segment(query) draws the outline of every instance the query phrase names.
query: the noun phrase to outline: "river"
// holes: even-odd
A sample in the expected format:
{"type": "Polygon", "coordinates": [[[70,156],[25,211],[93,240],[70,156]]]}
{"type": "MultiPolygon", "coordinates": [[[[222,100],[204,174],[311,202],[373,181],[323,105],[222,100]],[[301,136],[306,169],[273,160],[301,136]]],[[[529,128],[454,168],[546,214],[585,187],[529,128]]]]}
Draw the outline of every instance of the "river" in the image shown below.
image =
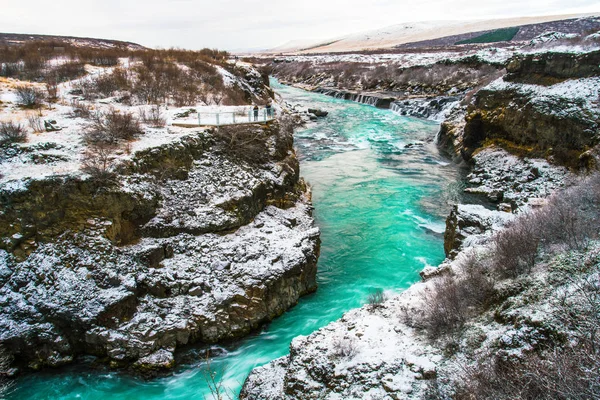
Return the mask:
{"type": "MultiPolygon", "coordinates": [[[[295,142],[301,165],[301,175],[312,185],[315,219],[322,232],[322,247],[319,265],[317,292],[301,299],[298,305],[253,335],[236,343],[219,347],[210,366],[232,397],[236,396],[251,369],[287,354],[290,341],[298,335],[307,335],[341,316],[345,311],[364,305],[369,294],[378,288],[390,293],[399,292],[418,280],[418,272],[427,265],[436,265],[443,260],[443,238],[444,220],[452,203],[460,196],[462,178],[459,168],[441,155],[431,140],[440,127],[437,123],[397,115],[390,111],[320,95],[281,85],[273,80],[273,87],[288,103],[327,110],[330,115],[296,131],[295,142]]],[[[10,399],[85,399],[89,400],[126,399],[194,399],[211,398],[206,382],[206,368],[202,358],[203,348],[190,348],[177,355],[183,362],[171,376],[148,381],[106,369],[80,364],[60,370],[27,375],[19,379],[10,399]]]]}

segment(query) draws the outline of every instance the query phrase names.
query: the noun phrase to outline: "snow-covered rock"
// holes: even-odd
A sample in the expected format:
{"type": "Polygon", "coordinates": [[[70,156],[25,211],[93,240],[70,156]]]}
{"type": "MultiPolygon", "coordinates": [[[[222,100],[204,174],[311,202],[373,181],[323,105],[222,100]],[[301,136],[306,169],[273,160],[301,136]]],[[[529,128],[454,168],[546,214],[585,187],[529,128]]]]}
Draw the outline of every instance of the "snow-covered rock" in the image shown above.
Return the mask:
{"type": "Polygon", "coordinates": [[[279,123],[273,122],[266,130],[266,161],[256,162],[242,160],[227,152],[220,141],[209,132],[191,132],[175,141],[138,151],[118,167],[117,183],[98,188],[93,180],[70,175],[61,179],[28,179],[17,189],[2,185],[3,212],[0,216],[4,236],[0,253],[0,343],[12,353],[19,366],[35,369],[72,362],[77,355],[88,354],[106,357],[114,367],[134,364],[139,371],[151,373],[173,366],[173,353],[178,346],[196,342],[212,343],[242,336],[276,317],[295,304],[299,297],[316,289],[316,265],[319,252],[319,229],[314,226],[312,211],[305,184],[299,178],[298,163],[291,147],[290,133],[279,133],[279,123]]]}

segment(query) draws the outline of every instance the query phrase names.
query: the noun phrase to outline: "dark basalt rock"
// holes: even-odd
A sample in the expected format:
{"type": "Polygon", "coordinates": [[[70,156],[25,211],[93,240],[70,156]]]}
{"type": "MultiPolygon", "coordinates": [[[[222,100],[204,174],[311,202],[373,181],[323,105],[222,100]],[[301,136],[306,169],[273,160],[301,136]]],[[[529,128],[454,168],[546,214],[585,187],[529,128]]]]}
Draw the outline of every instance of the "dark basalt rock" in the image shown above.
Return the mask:
{"type": "Polygon", "coordinates": [[[316,290],[316,268],[320,247],[319,230],[314,225],[306,185],[299,178],[298,162],[293,151],[291,137],[279,132],[275,121],[268,127],[269,159],[264,163],[253,163],[235,158],[224,152],[208,134],[184,138],[179,142],[144,151],[121,168],[117,180],[107,187],[77,177],[32,181],[18,190],[0,192],[2,246],[0,252],[0,342],[23,370],[66,365],[80,355],[96,355],[114,367],[132,367],[145,375],[151,376],[174,366],[173,351],[191,342],[212,343],[242,337],[279,315],[297,303],[300,296],[316,290]],[[185,176],[165,174],[166,167],[186,170],[185,176]]]}

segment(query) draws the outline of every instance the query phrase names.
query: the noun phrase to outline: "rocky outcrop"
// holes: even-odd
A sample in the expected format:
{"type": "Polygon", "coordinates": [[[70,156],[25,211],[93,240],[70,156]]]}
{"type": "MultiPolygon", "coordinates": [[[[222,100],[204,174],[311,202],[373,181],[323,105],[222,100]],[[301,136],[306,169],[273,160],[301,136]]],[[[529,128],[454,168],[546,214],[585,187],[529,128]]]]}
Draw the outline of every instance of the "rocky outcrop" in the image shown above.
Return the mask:
{"type": "Polygon", "coordinates": [[[316,266],[319,253],[319,229],[314,227],[308,189],[299,178],[298,163],[291,147],[291,136],[276,124],[265,127],[266,161],[256,162],[235,156],[214,132],[193,133],[175,142],[141,152],[121,168],[114,182],[103,187],[99,182],[75,177],[49,181],[33,181],[3,191],[5,211],[2,215],[8,243],[0,253],[0,344],[11,352],[19,367],[35,369],[58,366],[72,362],[79,354],[91,354],[105,359],[114,367],[131,365],[146,375],[174,366],[173,354],[177,347],[196,342],[213,343],[243,336],[281,314],[298,301],[299,297],[316,290],[316,266]]]}
{"type": "Polygon", "coordinates": [[[600,51],[593,51],[586,53],[564,53],[550,52],[518,55],[510,59],[507,65],[507,74],[504,80],[512,82],[543,85],[551,85],[569,79],[576,79],[600,76],[600,51]]]}
{"type": "Polygon", "coordinates": [[[457,105],[459,101],[458,97],[451,96],[445,97],[443,96],[431,99],[410,99],[395,101],[391,103],[390,108],[393,111],[401,115],[433,120],[440,121],[444,120],[457,105]]]}
{"type": "Polygon", "coordinates": [[[466,117],[466,124],[464,131],[462,155],[468,160],[484,141],[496,141],[513,152],[522,156],[553,157],[556,163],[578,166],[581,161],[577,158],[590,148],[598,144],[599,138],[598,134],[600,114],[596,103],[599,95],[600,78],[595,77],[567,81],[547,87],[535,85],[512,83],[500,79],[480,90],[476,95],[475,100],[466,117]]]}
{"type": "Polygon", "coordinates": [[[330,324],[306,337],[301,336],[294,339],[290,345],[290,354],[254,370],[245,382],[240,395],[240,400],[329,399],[337,398],[350,399],[365,399],[374,398],[405,399],[420,394],[437,374],[437,365],[443,358],[441,351],[429,345],[425,339],[415,334],[415,330],[398,319],[409,309],[419,308],[417,304],[410,302],[418,299],[418,289],[422,289],[421,284],[411,288],[400,297],[396,297],[375,308],[368,306],[348,312],[339,320],[330,324]]]}
{"type": "Polygon", "coordinates": [[[463,247],[470,247],[478,243],[487,241],[492,234],[501,228],[508,222],[514,219],[514,215],[506,212],[488,210],[484,207],[480,205],[468,205],[460,204],[454,206],[446,220],[446,229],[444,233],[444,250],[447,257],[454,258],[463,247]]]}
{"type": "Polygon", "coordinates": [[[471,173],[466,177],[468,185],[465,192],[484,196],[500,210],[514,212],[524,207],[530,206],[541,198],[546,198],[556,191],[564,187],[574,175],[567,168],[554,165],[543,159],[537,159],[521,158],[511,154],[501,148],[494,146],[490,146],[478,150],[472,159],[472,166],[471,173]]]}

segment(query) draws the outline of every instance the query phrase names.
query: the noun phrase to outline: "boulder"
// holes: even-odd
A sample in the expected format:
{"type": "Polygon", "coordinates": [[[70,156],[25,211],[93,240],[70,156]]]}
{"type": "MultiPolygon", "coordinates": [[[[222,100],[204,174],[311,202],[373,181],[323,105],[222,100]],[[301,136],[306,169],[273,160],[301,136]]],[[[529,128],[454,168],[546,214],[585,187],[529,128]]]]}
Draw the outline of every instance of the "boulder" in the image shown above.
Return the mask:
{"type": "Polygon", "coordinates": [[[314,109],[310,108],[307,110],[309,114],[312,114],[317,117],[324,117],[328,115],[328,112],[320,109],[314,109]]]}

